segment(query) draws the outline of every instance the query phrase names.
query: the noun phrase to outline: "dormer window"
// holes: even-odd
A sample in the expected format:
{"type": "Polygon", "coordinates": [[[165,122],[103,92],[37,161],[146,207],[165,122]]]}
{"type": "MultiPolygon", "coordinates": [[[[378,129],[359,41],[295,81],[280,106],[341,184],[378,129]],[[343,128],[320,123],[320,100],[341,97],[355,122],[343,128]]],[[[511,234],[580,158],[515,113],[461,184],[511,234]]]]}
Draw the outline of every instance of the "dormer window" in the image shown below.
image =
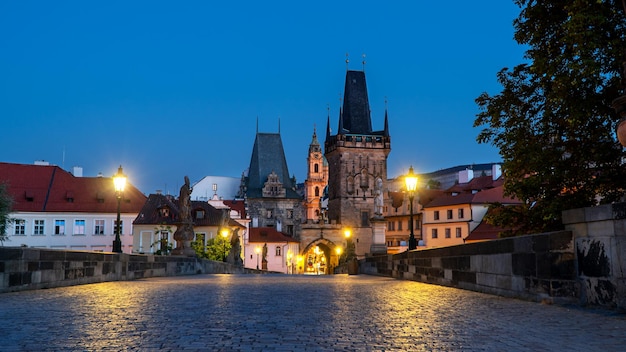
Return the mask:
{"type": "Polygon", "coordinates": [[[167,207],[163,207],[159,209],[159,213],[161,217],[169,217],[170,213],[170,209],[167,207]]]}
{"type": "Polygon", "coordinates": [[[25,194],[25,199],[29,202],[33,202],[34,200],[34,195],[32,191],[26,191],[25,194]]]}
{"type": "Polygon", "coordinates": [[[203,219],[205,216],[205,211],[201,209],[197,210],[196,211],[196,219],[203,219]]]}

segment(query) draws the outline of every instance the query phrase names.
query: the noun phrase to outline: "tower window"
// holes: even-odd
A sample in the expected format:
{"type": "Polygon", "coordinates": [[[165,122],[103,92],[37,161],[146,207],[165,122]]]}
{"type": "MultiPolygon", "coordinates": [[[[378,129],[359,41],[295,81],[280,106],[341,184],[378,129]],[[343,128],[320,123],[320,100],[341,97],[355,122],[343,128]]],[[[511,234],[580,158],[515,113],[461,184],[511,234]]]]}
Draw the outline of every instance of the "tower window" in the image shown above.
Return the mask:
{"type": "Polygon", "coordinates": [[[317,173],[319,172],[319,166],[316,162],[314,165],[314,172],[317,173]]]}
{"type": "Polygon", "coordinates": [[[315,190],[314,194],[315,192],[315,197],[319,197],[319,192],[320,194],[319,189],[319,187],[317,186],[316,185],[315,190]]]}

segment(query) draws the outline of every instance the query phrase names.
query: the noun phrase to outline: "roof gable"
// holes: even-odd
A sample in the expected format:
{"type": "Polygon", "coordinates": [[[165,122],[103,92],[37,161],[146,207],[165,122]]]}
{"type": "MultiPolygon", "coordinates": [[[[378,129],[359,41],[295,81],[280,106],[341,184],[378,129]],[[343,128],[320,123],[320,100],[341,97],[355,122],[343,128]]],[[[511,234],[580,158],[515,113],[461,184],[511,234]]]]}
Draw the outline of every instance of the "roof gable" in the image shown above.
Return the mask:
{"type": "MultiPolygon", "coordinates": [[[[6,183],[8,191],[13,199],[12,210],[18,212],[66,212],[117,213],[117,200],[112,178],[108,177],[77,177],[57,166],[0,163],[0,182],[6,183]]],[[[147,198],[136,188],[127,182],[121,205],[121,213],[136,213],[141,209],[147,198]]]]}
{"type": "Polygon", "coordinates": [[[259,243],[292,242],[298,243],[300,242],[294,239],[294,238],[276,230],[275,228],[271,227],[256,227],[249,229],[249,242],[252,243],[254,242],[259,243]]]}

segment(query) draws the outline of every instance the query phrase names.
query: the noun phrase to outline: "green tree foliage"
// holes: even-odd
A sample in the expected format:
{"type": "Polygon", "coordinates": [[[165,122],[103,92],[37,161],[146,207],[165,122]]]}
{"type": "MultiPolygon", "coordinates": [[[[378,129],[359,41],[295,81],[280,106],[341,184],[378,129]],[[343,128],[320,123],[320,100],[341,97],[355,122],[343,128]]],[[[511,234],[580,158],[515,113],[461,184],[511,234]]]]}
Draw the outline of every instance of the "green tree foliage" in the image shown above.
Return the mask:
{"type": "Polygon", "coordinates": [[[522,12],[514,22],[516,42],[529,48],[524,55],[528,62],[510,69],[504,68],[496,75],[503,88],[497,95],[481,94],[476,100],[480,110],[474,123],[475,127],[484,127],[477,137],[478,143],[489,143],[497,147],[503,159],[503,170],[505,178],[505,193],[522,201],[524,205],[520,208],[505,208],[495,205],[499,210],[488,220],[495,224],[515,227],[517,234],[553,230],[562,227],[560,219],[562,210],[615,201],[622,196],[626,173],[622,161],[624,154],[613,133],[618,119],[610,103],[621,94],[621,65],[626,47],[625,34],[625,16],[620,1],[582,0],[555,0],[549,1],[515,0],[522,12]]]}
{"type": "Polygon", "coordinates": [[[198,257],[216,261],[223,261],[225,257],[230,252],[231,246],[229,238],[225,238],[222,236],[215,236],[217,237],[207,240],[207,245],[203,247],[203,239],[197,239],[191,243],[192,248],[195,250],[198,257]]]}
{"type": "Polygon", "coordinates": [[[9,226],[12,222],[12,219],[8,217],[12,210],[12,206],[13,200],[9,194],[7,188],[6,184],[0,182],[0,244],[9,239],[8,236],[7,230],[9,226]]]}

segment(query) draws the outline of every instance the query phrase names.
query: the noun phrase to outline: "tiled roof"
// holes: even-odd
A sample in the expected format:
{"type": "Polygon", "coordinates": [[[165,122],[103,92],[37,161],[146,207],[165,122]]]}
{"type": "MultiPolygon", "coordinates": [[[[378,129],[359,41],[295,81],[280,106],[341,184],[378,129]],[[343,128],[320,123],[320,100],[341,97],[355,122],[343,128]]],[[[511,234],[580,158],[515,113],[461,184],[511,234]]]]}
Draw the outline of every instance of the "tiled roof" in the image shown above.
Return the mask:
{"type": "Polygon", "coordinates": [[[227,206],[231,208],[232,210],[237,211],[240,215],[241,219],[245,219],[247,217],[245,209],[245,202],[242,200],[224,200],[223,203],[227,206]]]}
{"type": "Polygon", "coordinates": [[[496,187],[503,184],[503,178],[501,177],[497,180],[493,181],[492,176],[478,176],[480,177],[475,177],[466,183],[460,183],[453,186],[447,189],[446,192],[451,193],[455,193],[470,192],[473,190],[482,190],[490,188],[496,187]]]}
{"type": "Polygon", "coordinates": [[[450,194],[447,190],[445,195],[442,195],[435,198],[430,202],[425,205],[425,207],[434,207],[463,204],[484,204],[497,203],[495,202],[506,204],[521,204],[521,202],[513,198],[505,197],[503,193],[504,192],[502,183],[495,187],[481,190],[473,194],[465,192],[454,195],[450,194]]]}
{"type": "Polygon", "coordinates": [[[262,198],[262,190],[270,174],[275,172],[286,191],[286,198],[293,198],[297,199],[301,197],[293,190],[295,186],[289,174],[282,142],[281,137],[279,133],[257,133],[254,144],[249,169],[246,186],[247,186],[246,194],[248,198],[262,198]]]}
{"type": "Polygon", "coordinates": [[[249,243],[269,243],[284,242],[299,243],[299,241],[294,239],[290,236],[278,231],[274,228],[270,227],[258,227],[254,228],[249,228],[249,243]]]}
{"type": "Polygon", "coordinates": [[[483,220],[469,235],[469,236],[465,238],[465,241],[473,241],[492,240],[500,238],[498,235],[503,229],[487,223],[483,220]]]}
{"type": "Polygon", "coordinates": [[[481,191],[475,194],[473,201],[473,203],[493,203],[497,202],[505,204],[521,204],[521,202],[515,198],[509,197],[504,196],[504,185],[499,185],[499,186],[489,189],[481,191]]]}
{"type": "MultiPolygon", "coordinates": [[[[27,212],[69,212],[92,213],[117,213],[117,200],[113,182],[111,177],[77,177],[57,166],[24,164],[0,163],[0,182],[5,183],[9,193],[13,199],[12,211],[27,212]]],[[[146,196],[131,184],[127,183],[121,206],[121,213],[138,213],[146,200],[146,196]]]]}
{"type": "MultiPolygon", "coordinates": [[[[174,225],[180,222],[179,207],[179,201],[172,196],[160,194],[151,194],[135,220],[132,224],[139,225],[152,224],[156,225],[161,224],[174,225]]],[[[191,209],[194,226],[221,226],[229,215],[228,208],[223,211],[215,208],[204,201],[191,201],[191,209]]],[[[241,225],[228,217],[229,225],[241,227],[241,225]]]]}

